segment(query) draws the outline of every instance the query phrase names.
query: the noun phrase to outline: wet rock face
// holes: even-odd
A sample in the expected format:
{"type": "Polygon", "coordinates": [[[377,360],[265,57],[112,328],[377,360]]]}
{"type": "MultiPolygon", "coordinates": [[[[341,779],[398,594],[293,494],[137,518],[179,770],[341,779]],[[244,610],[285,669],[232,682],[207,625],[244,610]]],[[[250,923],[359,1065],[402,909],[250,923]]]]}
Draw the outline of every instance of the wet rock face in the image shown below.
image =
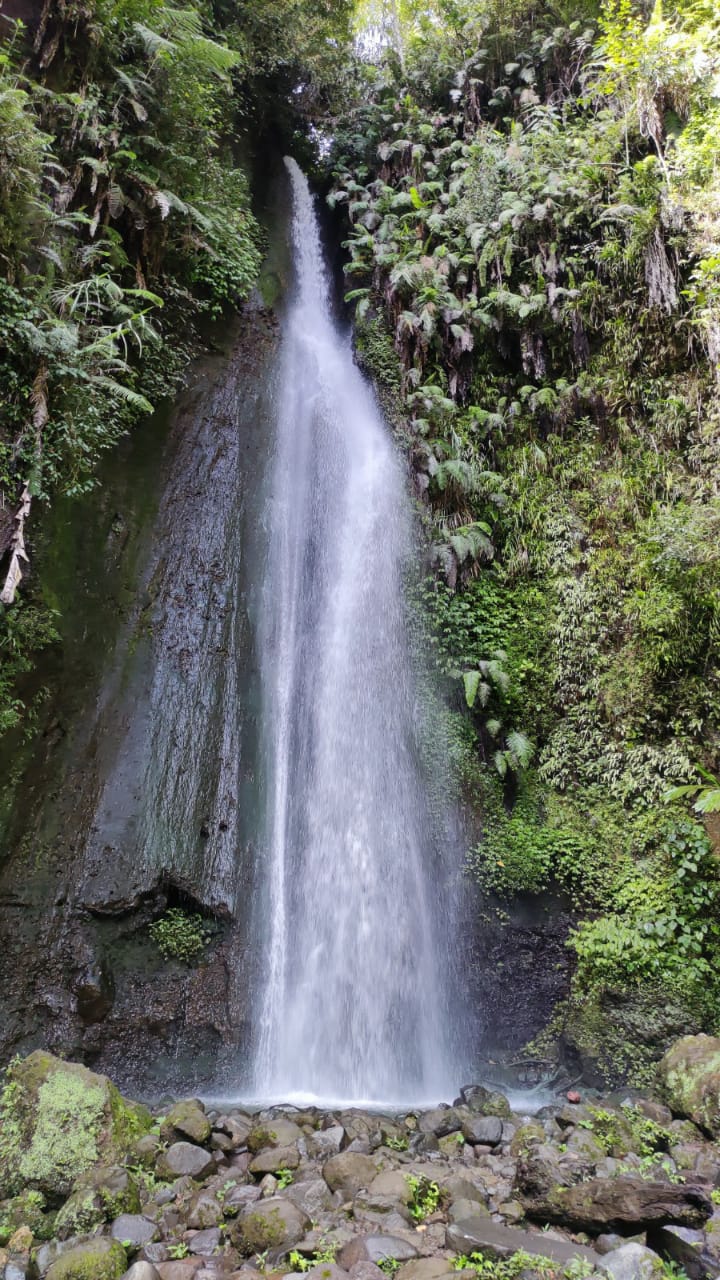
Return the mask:
{"type": "Polygon", "coordinates": [[[112,1075],[125,1088],[149,1094],[204,1085],[237,1058],[247,1032],[249,979],[243,913],[252,876],[251,832],[237,795],[237,740],[243,731],[243,769],[252,772],[254,729],[245,703],[252,702],[253,656],[242,592],[244,565],[252,560],[254,513],[246,509],[249,477],[255,488],[266,430],[262,397],[278,339],[271,314],[257,309],[226,339],[229,350],[198,362],[193,383],[168,420],[155,420],[119,449],[98,492],[81,510],[53,512],[46,527],[47,552],[38,556],[38,570],[62,608],[63,668],[46,674],[53,694],[46,731],[24,750],[26,767],[11,805],[8,763],[0,761],[0,812],[10,814],[0,833],[0,983],[5,1003],[0,1028],[0,1063],[41,1045],[112,1075]],[[191,964],[165,959],[149,937],[148,926],[169,907],[180,904],[218,926],[211,943],[191,964]],[[226,656],[239,643],[248,661],[247,688],[234,688],[236,667],[226,656]],[[192,742],[193,770],[182,768],[192,742]],[[170,799],[163,778],[177,779],[170,799]],[[238,850],[248,851],[238,867],[238,850]]]}
{"type": "Polygon", "coordinates": [[[47,1109],[41,1083],[56,1073],[82,1082],[86,1100],[74,1094],[75,1113],[83,1116],[96,1092],[108,1104],[95,1128],[97,1159],[73,1173],[63,1165],[47,1193],[35,1190],[37,1169],[11,1160],[13,1195],[0,1204],[0,1277],[67,1280],[181,1280],[258,1280],[267,1267],[281,1276],[303,1271],[317,1280],[379,1280],[390,1267],[406,1280],[451,1280],[458,1256],[476,1253],[493,1263],[522,1254],[525,1280],[542,1280],[549,1264],[559,1271],[579,1258],[594,1280],[660,1280],[663,1257],[680,1263],[691,1280],[713,1280],[720,1272],[720,1210],[715,1211],[709,1193],[718,1176],[715,1145],[691,1122],[671,1119],[671,1113],[655,1102],[551,1105],[536,1116],[482,1114],[482,1107],[509,1111],[507,1100],[477,1085],[465,1088],[454,1106],[398,1116],[276,1107],[255,1115],[233,1108],[213,1112],[197,1099],[178,1101],[145,1131],[149,1118],[128,1137],[127,1118],[138,1114],[102,1077],[38,1053],[14,1069],[16,1107],[0,1128],[0,1150],[18,1139],[11,1122],[16,1110],[31,1151],[35,1135],[42,1130],[49,1150],[58,1152],[67,1133],[67,1117],[47,1109]],[[412,1149],[412,1135],[434,1139],[436,1149],[418,1153],[412,1149]],[[644,1152],[651,1137],[658,1151],[654,1158],[644,1152]],[[680,1170],[672,1153],[681,1149],[685,1165],[680,1170]],[[433,1131],[450,1125],[453,1131],[438,1138],[433,1131]]]}

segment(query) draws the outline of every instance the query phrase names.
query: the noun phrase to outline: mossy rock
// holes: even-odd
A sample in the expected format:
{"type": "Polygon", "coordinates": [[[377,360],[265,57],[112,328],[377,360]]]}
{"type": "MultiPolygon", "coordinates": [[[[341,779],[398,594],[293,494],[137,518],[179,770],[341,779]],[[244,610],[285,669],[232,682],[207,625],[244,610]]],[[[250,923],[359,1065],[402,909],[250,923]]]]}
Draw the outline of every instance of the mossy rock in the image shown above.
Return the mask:
{"type": "Polygon", "coordinates": [[[127,1260],[125,1250],[119,1242],[105,1238],[96,1238],[67,1251],[53,1262],[46,1274],[46,1280],[117,1280],[124,1275],[127,1267],[127,1260]]]}
{"type": "Polygon", "coordinates": [[[41,1191],[28,1190],[13,1198],[0,1203],[0,1246],[5,1245],[18,1228],[24,1226],[29,1228],[35,1240],[44,1240],[51,1238],[54,1233],[55,1215],[45,1213],[46,1203],[41,1191]]]}
{"type": "Polygon", "coordinates": [[[689,1119],[716,1138],[720,1138],[720,1038],[703,1035],[681,1037],[666,1053],[659,1066],[659,1079],[663,1097],[673,1112],[689,1119]]]}
{"type": "Polygon", "coordinates": [[[37,1051],[25,1059],[12,1062],[7,1072],[5,1088],[0,1096],[0,1193],[10,1197],[26,1189],[40,1190],[55,1204],[67,1198],[78,1178],[96,1164],[119,1164],[141,1134],[150,1128],[153,1120],[146,1109],[124,1099],[107,1077],[96,1074],[78,1064],[64,1062],[43,1051],[37,1051]]]}
{"type": "Polygon", "coordinates": [[[124,1214],[134,1214],[140,1211],[140,1195],[137,1182],[129,1172],[120,1166],[95,1166],[77,1180],[69,1198],[58,1212],[54,1231],[60,1240],[88,1233],[105,1221],[110,1221],[124,1214]]]}

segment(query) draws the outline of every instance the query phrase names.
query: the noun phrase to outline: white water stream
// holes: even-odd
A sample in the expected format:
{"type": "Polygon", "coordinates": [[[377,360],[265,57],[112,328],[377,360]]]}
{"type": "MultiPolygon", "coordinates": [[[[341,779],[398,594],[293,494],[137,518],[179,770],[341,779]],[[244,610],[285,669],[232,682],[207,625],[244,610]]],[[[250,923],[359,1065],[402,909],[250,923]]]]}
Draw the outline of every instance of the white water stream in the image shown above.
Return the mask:
{"type": "Polygon", "coordinates": [[[453,894],[429,810],[417,743],[419,714],[403,591],[404,572],[411,550],[409,504],[401,468],[387,427],[353,358],[350,344],[333,323],[318,224],[306,178],[293,160],[287,161],[293,194],[293,257],[297,280],[286,323],[277,397],[277,439],[267,502],[268,559],[260,611],[266,806],[264,861],[254,934],[264,948],[252,1088],[258,1098],[402,1103],[452,1097],[460,1074],[449,1002],[453,894]]]}

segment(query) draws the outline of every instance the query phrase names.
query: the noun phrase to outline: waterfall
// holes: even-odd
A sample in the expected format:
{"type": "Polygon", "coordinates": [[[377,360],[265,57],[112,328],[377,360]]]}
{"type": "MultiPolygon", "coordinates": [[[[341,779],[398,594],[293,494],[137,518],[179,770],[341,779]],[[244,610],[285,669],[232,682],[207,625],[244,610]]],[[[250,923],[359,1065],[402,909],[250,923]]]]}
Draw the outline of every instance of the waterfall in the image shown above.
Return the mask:
{"type": "Polygon", "coordinates": [[[325,1100],[405,1102],[451,1096],[459,1078],[449,956],[454,933],[452,877],[431,808],[418,743],[421,700],[411,650],[403,583],[412,553],[410,508],[400,461],[375,399],[353,360],[351,346],[333,322],[318,224],[307,180],[293,160],[286,160],[293,194],[293,258],[297,281],[287,313],[277,389],[277,435],[266,504],[268,558],[259,608],[266,813],[253,934],[262,956],[256,1003],[253,1087],[257,1097],[289,1100],[310,1095],[325,1100]]]}

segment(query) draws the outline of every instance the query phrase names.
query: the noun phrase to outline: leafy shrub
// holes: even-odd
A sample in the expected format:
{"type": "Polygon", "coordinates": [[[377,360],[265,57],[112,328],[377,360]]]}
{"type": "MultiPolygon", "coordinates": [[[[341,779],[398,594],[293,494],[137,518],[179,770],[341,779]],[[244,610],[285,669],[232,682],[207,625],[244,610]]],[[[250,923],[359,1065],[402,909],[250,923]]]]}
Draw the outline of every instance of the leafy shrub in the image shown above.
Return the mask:
{"type": "Polygon", "coordinates": [[[189,965],[195,963],[212,937],[212,931],[201,915],[188,913],[180,908],[171,908],[159,919],[150,924],[149,931],[151,937],[166,960],[176,960],[189,965]]]}

